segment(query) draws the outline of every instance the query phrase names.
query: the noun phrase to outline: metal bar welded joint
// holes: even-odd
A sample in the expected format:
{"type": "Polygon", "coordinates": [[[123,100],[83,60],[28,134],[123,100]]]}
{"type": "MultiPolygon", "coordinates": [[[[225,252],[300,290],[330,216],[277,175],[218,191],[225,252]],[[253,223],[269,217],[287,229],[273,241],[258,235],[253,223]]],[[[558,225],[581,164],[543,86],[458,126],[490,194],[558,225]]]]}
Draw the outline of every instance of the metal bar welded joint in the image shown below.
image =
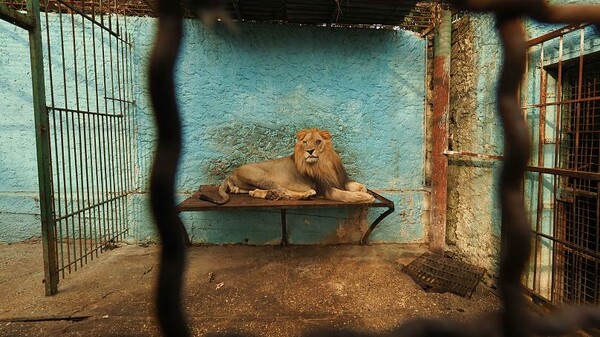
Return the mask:
{"type": "Polygon", "coordinates": [[[36,25],[35,21],[33,16],[29,14],[24,14],[12,8],[11,8],[4,4],[0,4],[0,19],[4,20],[19,27],[30,31],[34,29],[36,25]]]}

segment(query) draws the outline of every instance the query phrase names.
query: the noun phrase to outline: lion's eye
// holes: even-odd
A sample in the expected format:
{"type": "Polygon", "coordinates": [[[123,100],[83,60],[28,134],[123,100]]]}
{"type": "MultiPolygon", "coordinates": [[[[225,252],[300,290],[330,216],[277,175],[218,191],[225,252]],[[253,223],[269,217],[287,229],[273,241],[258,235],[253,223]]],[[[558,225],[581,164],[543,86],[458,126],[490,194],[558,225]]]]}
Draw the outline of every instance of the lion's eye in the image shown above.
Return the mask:
{"type": "Polygon", "coordinates": [[[305,144],[306,146],[307,142],[306,140],[305,140],[303,140],[303,144],[305,144]]]}
{"type": "Polygon", "coordinates": [[[316,145],[319,145],[323,142],[319,139],[318,139],[315,141],[316,145]]]}

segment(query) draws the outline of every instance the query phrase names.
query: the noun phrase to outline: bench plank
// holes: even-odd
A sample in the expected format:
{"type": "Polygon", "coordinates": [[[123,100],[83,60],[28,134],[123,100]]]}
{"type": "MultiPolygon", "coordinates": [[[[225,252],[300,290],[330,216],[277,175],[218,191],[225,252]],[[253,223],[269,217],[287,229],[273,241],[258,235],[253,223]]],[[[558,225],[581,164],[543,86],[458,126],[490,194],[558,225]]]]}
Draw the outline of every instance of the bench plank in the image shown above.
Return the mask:
{"type": "Polygon", "coordinates": [[[218,186],[207,185],[203,185],[200,189],[177,206],[177,212],[202,211],[223,211],[246,210],[281,210],[282,216],[282,243],[284,246],[287,242],[285,210],[292,209],[323,208],[373,208],[384,207],[389,209],[376,219],[362,237],[361,244],[365,244],[370,234],[380,221],[394,211],[394,203],[390,200],[370,190],[367,191],[376,198],[374,202],[363,202],[351,203],[329,200],[321,198],[312,198],[304,200],[268,200],[252,197],[246,194],[230,194],[230,198],[229,202],[223,205],[218,205],[199,199],[200,194],[214,196],[218,196],[218,186]]]}

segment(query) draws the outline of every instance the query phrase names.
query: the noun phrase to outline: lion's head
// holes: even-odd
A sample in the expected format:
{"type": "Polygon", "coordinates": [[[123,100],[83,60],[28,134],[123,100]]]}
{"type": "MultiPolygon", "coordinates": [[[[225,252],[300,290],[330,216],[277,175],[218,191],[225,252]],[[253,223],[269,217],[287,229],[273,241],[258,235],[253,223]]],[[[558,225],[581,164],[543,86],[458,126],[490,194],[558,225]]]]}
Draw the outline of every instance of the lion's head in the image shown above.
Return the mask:
{"type": "Polygon", "coordinates": [[[338,154],[334,151],[331,141],[331,135],[327,130],[311,129],[306,129],[297,132],[297,141],[294,150],[294,161],[299,172],[315,181],[317,193],[324,194],[328,189],[332,187],[340,189],[345,189],[345,185],[349,180],[345,169],[338,154]]]}

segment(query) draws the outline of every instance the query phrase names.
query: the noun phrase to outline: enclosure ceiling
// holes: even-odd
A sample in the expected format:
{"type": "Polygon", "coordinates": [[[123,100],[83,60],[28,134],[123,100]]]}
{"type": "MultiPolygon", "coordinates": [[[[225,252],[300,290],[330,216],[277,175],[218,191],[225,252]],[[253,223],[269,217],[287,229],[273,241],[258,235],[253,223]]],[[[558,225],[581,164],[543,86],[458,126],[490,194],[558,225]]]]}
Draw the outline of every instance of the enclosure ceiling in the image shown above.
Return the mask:
{"type": "MultiPolygon", "coordinates": [[[[435,13],[442,6],[446,7],[443,0],[425,0],[421,1],[407,0],[209,0],[183,0],[189,4],[216,4],[223,8],[228,17],[238,22],[267,22],[271,23],[363,27],[367,28],[396,27],[421,33],[428,31],[434,21],[435,13]]],[[[68,11],[68,6],[89,14],[93,12],[97,14],[117,13],[133,16],[155,16],[155,0],[40,0],[41,10],[55,11],[64,10],[68,11]]],[[[25,0],[5,0],[4,3],[10,6],[24,8],[25,0]]]]}
{"type": "Polygon", "coordinates": [[[420,32],[430,27],[433,17],[432,13],[436,3],[429,1],[391,0],[234,0],[224,2],[225,9],[231,18],[241,22],[274,22],[298,24],[322,25],[359,26],[398,26],[402,28],[420,32]]]}

